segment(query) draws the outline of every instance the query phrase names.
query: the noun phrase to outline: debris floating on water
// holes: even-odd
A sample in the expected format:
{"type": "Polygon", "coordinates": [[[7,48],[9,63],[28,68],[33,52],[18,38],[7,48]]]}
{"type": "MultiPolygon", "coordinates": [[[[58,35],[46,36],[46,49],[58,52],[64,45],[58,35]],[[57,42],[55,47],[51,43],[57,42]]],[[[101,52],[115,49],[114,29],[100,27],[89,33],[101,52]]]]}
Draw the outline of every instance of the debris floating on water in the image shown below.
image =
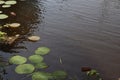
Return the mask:
{"type": "Polygon", "coordinates": [[[91,68],[89,67],[82,67],[81,70],[82,72],[86,72],[91,70],[91,68]]]}
{"type": "Polygon", "coordinates": [[[16,13],[14,12],[10,12],[11,15],[16,16],[16,13]]]}

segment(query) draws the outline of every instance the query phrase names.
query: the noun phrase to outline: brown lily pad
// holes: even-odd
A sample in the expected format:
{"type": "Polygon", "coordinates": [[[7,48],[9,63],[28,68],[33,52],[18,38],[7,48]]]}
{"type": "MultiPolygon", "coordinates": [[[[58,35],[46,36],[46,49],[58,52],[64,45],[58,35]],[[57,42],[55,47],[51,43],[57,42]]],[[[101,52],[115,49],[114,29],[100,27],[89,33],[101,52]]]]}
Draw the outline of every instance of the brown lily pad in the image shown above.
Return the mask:
{"type": "Polygon", "coordinates": [[[40,37],[38,36],[30,36],[29,35],[28,40],[32,41],[36,41],[40,40],[40,37]]]}
{"type": "Polygon", "coordinates": [[[82,67],[81,70],[82,72],[86,72],[91,70],[91,68],[89,67],[82,67]]]}

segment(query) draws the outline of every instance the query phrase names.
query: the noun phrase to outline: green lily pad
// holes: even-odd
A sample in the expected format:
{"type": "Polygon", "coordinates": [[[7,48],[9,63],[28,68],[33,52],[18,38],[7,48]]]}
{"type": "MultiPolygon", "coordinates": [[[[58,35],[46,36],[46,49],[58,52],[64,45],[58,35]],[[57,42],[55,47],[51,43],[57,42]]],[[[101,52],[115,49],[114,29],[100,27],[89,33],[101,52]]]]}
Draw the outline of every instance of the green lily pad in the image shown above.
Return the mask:
{"type": "Polygon", "coordinates": [[[87,75],[90,76],[92,76],[98,74],[96,70],[92,69],[91,71],[87,71],[87,75]]]}
{"type": "Polygon", "coordinates": [[[18,55],[19,56],[14,56],[10,58],[9,62],[13,64],[22,64],[26,62],[28,60],[26,58],[18,55]]]}
{"type": "Polygon", "coordinates": [[[50,51],[50,49],[46,47],[39,47],[36,51],[35,49],[35,54],[40,55],[45,55],[49,53],[50,51]]]}
{"type": "Polygon", "coordinates": [[[17,4],[17,1],[12,0],[10,1],[6,1],[5,4],[7,4],[12,5],[17,4]]]}
{"type": "Polygon", "coordinates": [[[59,71],[61,70],[53,72],[53,74],[52,74],[55,80],[58,79],[56,80],[61,80],[66,78],[67,77],[67,73],[64,71],[59,71]]]}
{"type": "Polygon", "coordinates": [[[11,7],[11,5],[2,5],[3,8],[7,8],[11,7]]]}
{"type": "Polygon", "coordinates": [[[28,74],[33,72],[35,68],[34,67],[32,64],[20,64],[22,65],[18,65],[15,69],[15,72],[19,74],[28,74]]]}
{"type": "Polygon", "coordinates": [[[33,55],[28,58],[32,63],[41,63],[43,61],[43,57],[39,55],[33,55]]]}
{"type": "Polygon", "coordinates": [[[0,4],[4,4],[6,2],[1,0],[0,3],[0,4]]]}
{"type": "Polygon", "coordinates": [[[52,77],[50,73],[42,72],[35,72],[32,76],[32,80],[48,80],[52,78],[52,77]]]}
{"type": "Polygon", "coordinates": [[[36,69],[37,68],[43,69],[48,68],[48,65],[46,63],[42,62],[34,65],[36,69]]]}
{"type": "Polygon", "coordinates": [[[0,19],[4,19],[8,18],[8,15],[4,14],[0,14],[0,19]]]}

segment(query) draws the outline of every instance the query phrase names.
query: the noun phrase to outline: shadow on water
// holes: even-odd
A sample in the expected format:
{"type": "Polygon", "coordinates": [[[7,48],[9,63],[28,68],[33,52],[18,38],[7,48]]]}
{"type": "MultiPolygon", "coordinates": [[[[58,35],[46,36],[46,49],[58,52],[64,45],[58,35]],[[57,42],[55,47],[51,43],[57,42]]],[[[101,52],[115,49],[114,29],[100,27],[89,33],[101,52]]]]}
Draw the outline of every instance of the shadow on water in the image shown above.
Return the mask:
{"type": "MultiPolygon", "coordinates": [[[[33,35],[35,29],[37,29],[37,28],[36,24],[39,23],[39,25],[42,21],[42,18],[44,17],[41,16],[42,12],[40,8],[38,8],[38,5],[35,5],[39,2],[36,0],[28,0],[24,2],[25,1],[20,1],[18,0],[18,3],[17,4],[12,6],[13,7],[4,9],[0,7],[0,10],[4,13],[10,16],[9,17],[9,18],[4,20],[0,20],[0,25],[5,25],[7,23],[20,23],[21,25],[20,27],[16,29],[13,29],[5,28],[1,30],[5,32],[9,35],[7,36],[15,36],[16,34],[20,34],[20,35],[19,39],[15,41],[12,45],[8,45],[0,44],[0,80],[11,80],[13,79],[9,79],[7,75],[9,73],[11,73],[11,71],[7,71],[9,72],[7,73],[5,68],[12,69],[8,63],[8,59],[12,55],[7,53],[12,53],[13,55],[17,53],[19,53],[18,49],[22,49],[26,50],[27,49],[25,45],[24,46],[24,41],[28,41],[27,38],[28,36],[33,35]],[[16,16],[14,16],[9,13],[14,12],[16,13],[16,16]],[[38,19],[39,17],[39,21],[38,19]]],[[[12,80],[14,80],[18,79],[16,78],[14,79],[12,80]]],[[[13,77],[15,76],[13,75],[12,75],[13,77]]],[[[41,6],[42,8],[42,5],[41,6]]]]}

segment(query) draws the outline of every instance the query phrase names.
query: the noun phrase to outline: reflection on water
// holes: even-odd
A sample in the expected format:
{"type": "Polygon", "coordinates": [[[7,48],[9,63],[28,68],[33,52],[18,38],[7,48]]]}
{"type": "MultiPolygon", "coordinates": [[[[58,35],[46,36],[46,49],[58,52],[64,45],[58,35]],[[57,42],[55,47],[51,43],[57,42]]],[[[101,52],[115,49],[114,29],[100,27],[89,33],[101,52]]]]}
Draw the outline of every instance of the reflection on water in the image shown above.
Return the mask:
{"type": "MultiPolygon", "coordinates": [[[[77,74],[78,80],[82,80],[83,76],[81,75],[80,68],[83,66],[90,66],[98,70],[102,75],[104,79],[105,80],[114,80],[119,78],[120,74],[120,68],[119,70],[120,64],[119,60],[120,56],[120,42],[119,44],[120,38],[120,26],[119,28],[120,24],[119,22],[120,18],[120,9],[118,8],[119,4],[119,0],[63,0],[49,0],[45,1],[42,1],[45,7],[46,13],[45,11],[44,18],[44,23],[42,23],[44,28],[38,32],[36,32],[42,34],[41,38],[42,36],[44,40],[43,42],[42,40],[40,44],[44,45],[44,44],[52,48],[53,49],[53,53],[48,57],[49,63],[58,65],[57,68],[65,68],[69,73],[70,71],[71,75],[77,74]],[[64,65],[60,66],[58,61],[52,61],[50,60],[54,58],[56,60],[60,57],[62,57],[64,65]]],[[[49,69],[57,69],[54,66],[49,69]]]]}
{"type": "MultiPolygon", "coordinates": [[[[0,20],[0,25],[3,25],[7,23],[19,23],[22,25],[18,28],[14,29],[5,28],[1,30],[7,32],[8,36],[15,36],[16,34],[20,34],[20,37],[14,44],[10,45],[6,45],[0,44],[0,80],[18,80],[18,79],[17,75],[16,78],[14,75],[16,75],[14,72],[14,65],[12,65],[12,66],[8,64],[8,59],[9,61],[10,56],[18,54],[22,52],[23,49],[23,51],[27,50],[26,46],[24,42],[27,41],[27,37],[30,35],[34,35],[34,30],[38,28],[37,23],[39,22],[39,25],[42,21],[42,15],[41,17],[42,12],[40,8],[38,8],[38,5],[35,5],[39,2],[35,0],[34,1],[32,0],[27,1],[23,2],[18,0],[18,4],[15,5],[10,8],[6,9],[4,9],[0,7],[0,10],[4,12],[5,14],[9,15],[9,18],[4,20],[0,20]],[[10,15],[10,12],[15,12],[16,14],[16,16],[14,16],[10,15]],[[11,54],[8,53],[13,53],[11,54]],[[39,20],[38,19],[39,17],[39,20]],[[10,70],[12,71],[9,71],[10,70]],[[13,71],[13,74],[12,73],[13,71]]],[[[24,55],[23,53],[22,55],[24,55]]],[[[42,5],[41,6],[42,8],[42,5]]]]}
{"type": "MultiPolygon", "coordinates": [[[[12,33],[13,31],[9,32],[8,31],[9,35],[20,34],[23,36],[11,47],[10,48],[14,50],[19,52],[18,54],[28,57],[31,54],[33,54],[35,49],[40,46],[46,46],[51,48],[51,52],[49,55],[45,56],[46,62],[51,65],[47,71],[52,71],[62,69],[66,70],[69,74],[70,76],[74,76],[75,75],[78,80],[84,80],[84,76],[82,72],[80,70],[81,67],[85,66],[89,66],[98,70],[101,74],[104,79],[105,80],[117,80],[120,76],[120,64],[119,60],[120,56],[120,21],[120,1],[118,0],[39,0],[35,1],[31,0],[27,0],[26,2],[19,2],[15,7],[5,11],[8,14],[10,10],[16,12],[17,16],[15,17],[12,16],[8,19],[6,21],[0,22],[2,24],[8,22],[8,23],[15,22],[20,22],[22,25],[19,29],[14,32],[16,33],[12,33]],[[35,43],[30,42],[25,39],[28,35],[35,35],[33,34],[40,36],[41,40],[35,43]],[[59,62],[59,58],[61,58],[63,63],[62,66],[59,62]]],[[[21,79],[22,75],[16,75],[14,71],[14,66],[8,66],[10,67],[6,69],[7,74],[8,73],[6,77],[7,77],[11,80],[21,79]]],[[[0,52],[2,56],[7,57],[11,56],[9,55],[11,54],[5,54],[5,52],[0,52]]],[[[28,79],[26,80],[30,80],[32,79],[28,79]]]]}
{"type": "Polygon", "coordinates": [[[15,36],[16,34],[20,34],[21,36],[19,40],[14,44],[9,46],[10,45],[1,45],[1,48],[0,49],[4,51],[14,52],[16,51],[10,49],[14,49],[19,49],[17,48],[21,49],[19,48],[23,49],[21,48],[25,49],[25,46],[16,46],[20,43],[23,44],[23,41],[27,40],[24,38],[27,37],[29,35],[33,34],[35,28],[36,30],[37,26],[35,26],[39,21],[39,24],[42,20],[41,19],[41,13],[40,8],[39,10],[37,4],[36,6],[37,1],[31,2],[33,1],[28,0],[30,1],[26,1],[24,2],[18,1],[18,4],[14,6],[10,7],[12,8],[7,9],[3,9],[1,8],[5,14],[6,13],[8,16],[9,14],[9,18],[5,20],[1,20],[0,22],[2,26],[3,25],[7,23],[20,23],[21,25],[22,26],[16,29],[13,29],[5,28],[1,30],[7,32],[8,35],[11,36],[15,36]],[[16,16],[14,16],[10,15],[10,12],[14,12],[18,15],[16,16]],[[38,22],[38,18],[39,16],[39,20],[38,22]]]}

